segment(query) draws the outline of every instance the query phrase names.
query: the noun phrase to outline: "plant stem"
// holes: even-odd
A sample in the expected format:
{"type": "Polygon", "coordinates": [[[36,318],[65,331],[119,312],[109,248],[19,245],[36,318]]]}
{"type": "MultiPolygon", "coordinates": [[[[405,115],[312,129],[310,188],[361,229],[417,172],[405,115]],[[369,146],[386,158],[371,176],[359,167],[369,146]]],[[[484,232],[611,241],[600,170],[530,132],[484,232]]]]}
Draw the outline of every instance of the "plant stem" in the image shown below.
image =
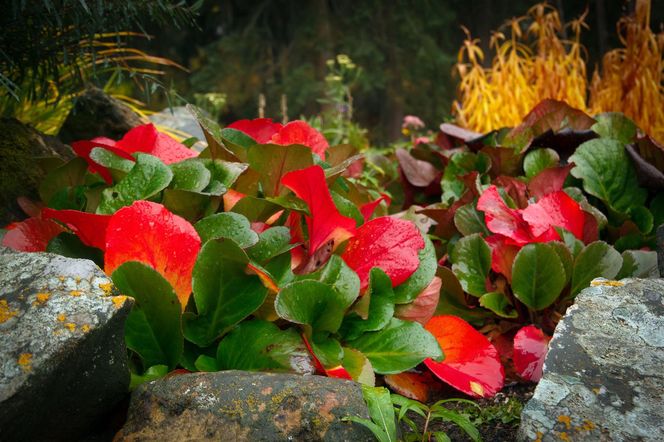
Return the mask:
{"type": "Polygon", "coordinates": [[[430,418],[431,414],[431,411],[428,411],[423,430],[422,437],[422,442],[425,442],[426,440],[427,431],[430,418]]]}

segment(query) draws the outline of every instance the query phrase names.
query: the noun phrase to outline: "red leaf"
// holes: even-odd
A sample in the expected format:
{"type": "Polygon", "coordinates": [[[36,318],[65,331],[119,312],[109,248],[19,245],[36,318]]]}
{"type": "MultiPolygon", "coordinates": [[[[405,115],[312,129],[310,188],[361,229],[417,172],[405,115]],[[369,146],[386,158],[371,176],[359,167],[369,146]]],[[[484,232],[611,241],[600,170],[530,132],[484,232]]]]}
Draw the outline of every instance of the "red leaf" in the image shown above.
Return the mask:
{"type": "Polygon", "coordinates": [[[528,223],[524,220],[522,215],[519,210],[512,209],[507,206],[502,199],[495,185],[492,185],[484,191],[478,200],[477,209],[485,212],[485,220],[487,227],[491,232],[500,234],[510,238],[517,244],[524,245],[532,241],[532,237],[528,223]]]}
{"type": "Polygon", "coordinates": [[[227,127],[238,130],[253,138],[258,144],[266,144],[270,142],[273,136],[278,133],[283,126],[281,123],[275,123],[269,118],[259,118],[251,120],[246,119],[237,121],[227,127]]]}
{"type": "Polygon", "coordinates": [[[382,193],[380,197],[375,200],[368,203],[364,204],[360,207],[360,211],[363,217],[365,222],[369,221],[374,212],[376,208],[380,203],[381,201],[385,201],[387,206],[389,206],[391,202],[390,197],[386,194],[382,193]]]}
{"type": "Polygon", "coordinates": [[[417,187],[427,187],[437,178],[439,178],[439,173],[431,163],[415,158],[407,151],[400,148],[395,153],[400,167],[405,177],[410,184],[417,187]]]}
{"type": "Polygon", "coordinates": [[[538,382],[542,376],[542,369],[548,348],[548,344],[551,338],[543,333],[541,330],[533,325],[522,327],[514,337],[514,345],[513,358],[515,369],[520,376],[529,381],[538,382]]]}
{"type": "Polygon", "coordinates": [[[425,325],[433,317],[439,301],[442,284],[442,280],[438,277],[434,277],[428,286],[410,303],[396,306],[395,312],[394,316],[400,319],[412,321],[425,325]]]}
{"type": "Polygon", "coordinates": [[[333,201],[325,180],[324,170],[319,166],[311,166],[304,169],[288,172],[281,180],[282,184],[293,191],[299,198],[305,201],[309,208],[310,216],[305,216],[309,235],[309,254],[313,255],[318,248],[329,241],[334,240],[333,248],[354,234],[356,224],[354,220],[340,214],[333,201]]]}
{"type": "Polygon", "coordinates": [[[575,165],[571,163],[564,166],[558,166],[545,169],[532,178],[528,184],[528,190],[531,196],[539,199],[550,193],[562,190],[566,179],[570,171],[575,165]]]}
{"type": "Polygon", "coordinates": [[[191,292],[191,277],[195,261],[201,246],[201,241],[194,227],[184,219],[172,213],[160,204],[146,201],[137,201],[130,206],[122,208],[112,215],[107,229],[106,238],[105,270],[108,275],[126,261],[139,261],[152,267],[170,282],[181,303],[183,310],[186,305],[191,292]]]}
{"type": "Polygon", "coordinates": [[[432,393],[441,391],[443,384],[435,378],[431,373],[427,371],[421,373],[417,372],[409,371],[396,374],[384,376],[384,381],[390,388],[398,394],[414,400],[424,403],[428,402],[432,393]]]}
{"type": "Polygon", "coordinates": [[[63,223],[75,234],[77,235],[84,244],[104,250],[106,246],[106,231],[111,215],[100,215],[73,210],[57,210],[46,208],[42,212],[42,216],[46,219],[54,219],[63,223]]]}
{"type": "Polygon", "coordinates": [[[328,142],[322,134],[310,126],[305,122],[298,119],[287,124],[280,129],[278,133],[274,134],[271,139],[271,143],[282,145],[300,144],[311,148],[313,152],[317,154],[323,159],[325,159],[325,152],[329,146],[328,142]]]}
{"type": "Polygon", "coordinates": [[[226,193],[222,197],[223,199],[224,211],[228,212],[243,198],[247,195],[244,194],[233,189],[228,189],[226,193]]]}
{"type": "MultiPolygon", "coordinates": [[[[536,203],[530,205],[522,211],[523,219],[530,225],[531,231],[534,236],[538,237],[551,231],[553,227],[562,227],[574,234],[578,238],[582,240],[586,218],[585,213],[576,201],[569,196],[563,191],[557,191],[546,195],[536,203]]],[[[560,239],[555,230],[553,235],[549,234],[546,239],[560,239]]]]}
{"type": "Polygon", "coordinates": [[[151,151],[146,152],[160,159],[165,164],[173,164],[190,158],[194,158],[198,156],[198,153],[182,144],[165,133],[157,133],[156,143],[151,151]]]}
{"type": "Polygon", "coordinates": [[[93,173],[98,173],[108,184],[112,184],[112,178],[110,173],[107,168],[96,163],[90,158],[90,154],[93,148],[98,147],[102,147],[123,158],[128,159],[133,161],[134,159],[131,155],[120,148],[116,147],[116,141],[104,137],[100,137],[90,140],[86,140],[74,142],[71,145],[75,153],[80,157],[84,158],[88,164],[88,169],[93,173]]]}
{"type": "Polygon", "coordinates": [[[62,227],[50,220],[35,217],[29,218],[21,222],[13,223],[2,239],[2,245],[17,251],[30,252],[41,252],[45,251],[49,241],[65,230],[62,227]]]}
{"type": "Polygon", "coordinates": [[[353,380],[351,376],[345,368],[341,365],[328,369],[324,367],[318,358],[314,353],[312,348],[308,340],[304,334],[302,334],[302,338],[307,350],[312,358],[317,372],[320,373],[325,373],[329,377],[351,380],[353,380]]]}
{"type": "Polygon", "coordinates": [[[509,238],[499,234],[495,234],[485,238],[485,240],[490,247],[492,251],[491,267],[494,272],[503,274],[511,284],[512,276],[512,266],[515,258],[521,247],[510,243],[509,238]]]}
{"type": "Polygon", "coordinates": [[[419,263],[418,251],[424,248],[424,241],[418,229],[412,222],[390,217],[379,217],[368,222],[361,226],[354,237],[350,239],[347,247],[342,256],[345,262],[357,273],[360,278],[362,291],[367,287],[371,268],[376,267],[380,268],[390,277],[393,287],[400,285],[413,273],[417,270],[419,263]]]}
{"type": "Polygon", "coordinates": [[[494,184],[504,189],[517,206],[522,209],[528,206],[527,188],[525,183],[517,178],[503,175],[501,175],[494,180],[494,184]]]}
{"type": "Polygon", "coordinates": [[[485,336],[480,333],[465,321],[455,316],[444,315],[432,318],[425,327],[436,338],[444,353],[445,359],[441,362],[436,362],[430,359],[424,361],[425,365],[440,379],[457,389],[469,395],[477,397],[491,397],[502,389],[504,381],[504,370],[498,352],[485,336]]]}

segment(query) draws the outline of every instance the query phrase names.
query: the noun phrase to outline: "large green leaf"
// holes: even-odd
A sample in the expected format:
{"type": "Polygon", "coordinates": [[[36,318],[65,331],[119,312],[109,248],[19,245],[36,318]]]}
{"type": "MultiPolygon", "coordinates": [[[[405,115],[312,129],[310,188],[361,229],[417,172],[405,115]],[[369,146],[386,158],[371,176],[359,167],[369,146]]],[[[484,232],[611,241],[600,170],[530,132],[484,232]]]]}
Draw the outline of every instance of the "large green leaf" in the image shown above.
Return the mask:
{"type": "Polygon", "coordinates": [[[102,214],[112,214],[119,209],[125,206],[131,205],[134,201],[141,200],[145,200],[155,195],[167,187],[171,181],[173,176],[172,170],[157,158],[148,154],[136,153],[136,163],[129,173],[119,182],[115,185],[103,191],[97,213],[102,214]]]}
{"type": "Polygon", "coordinates": [[[166,188],[163,193],[162,204],[172,212],[192,222],[217,211],[221,204],[221,197],[203,193],[176,189],[166,188]]]}
{"type": "MultiPolygon", "coordinates": [[[[217,182],[226,188],[230,188],[247,169],[249,164],[234,162],[230,162],[217,159],[207,159],[199,158],[199,159],[211,173],[211,186],[213,182],[217,182]]],[[[204,191],[211,192],[209,185],[204,191]]]]}
{"type": "Polygon", "coordinates": [[[491,292],[485,294],[478,299],[481,306],[493,312],[500,317],[509,318],[514,318],[518,317],[518,312],[509,301],[505,295],[505,294],[498,292],[491,292]]]}
{"type": "Polygon", "coordinates": [[[251,146],[248,150],[248,162],[251,168],[259,173],[263,192],[267,196],[277,196],[286,194],[289,190],[281,185],[281,179],[286,173],[313,165],[312,152],[310,148],[298,145],[284,146],[273,144],[251,146]]]}
{"type": "Polygon", "coordinates": [[[419,323],[392,318],[389,324],[380,331],[364,333],[359,339],[348,342],[348,346],[361,351],[370,361],[376,373],[383,374],[395,374],[413,368],[427,358],[431,358],[438,361],[442,360],[443,354],[438,343],[434,337],[422,327],[419,323]]]}
{"type": "Polygon", "coordinates": [[[586,192],[600,199],[610,208],[619,213],[627,213],[631,207],[644,205],[646,198],[646,191],[639,187],[635,170],[621,142],[611,139],[595,139],[586,142],[579,146],[574,154],[568,160],[576,165],[571,171],[572,175],[583,180],[583,187],[586,192]]]}
{"type": "Polygon", "coordinates": [[[545,243],[535,243],[524,246],[517,254],[513,263],[512,280],[512,287],[515,297],[531,309],[540,310],[549,306],[558,298],[566,284],[566,274],[562,261],[553,247],[545,243]]]}
{"type": "Polygon", "coordinates": [[[370,420],[350,415],[347,420],[363,425],[371,431],[378,442],[397,442],[398,436],[396,425],[395,412],[389,390],[383,387],[374,387],[362,385],[363,398],[369,410],[370,420]]]}
{"type": "Polygon", "coordinates": [[[631,120],[622,113],[614,112],[601,113],[595,117],[596,123],[590,128],[601,137],[616,140],[624,144],[628,144],[633,142],[637,134],[637,127],[632,120],[631,120]]]}
{"type": "Polygon", "coordinates": [[[210,239],[223,238],[227,238],[233,240],[242,248],[250,247],[257,243],[259,239],[258,234],[252,230],[249,221],[243,216],[239,214],[230,212],[224,212],[211,215],[197,222],[194,227],[200,236],[203,244],[210,239]]]}
{"type": "Polygon", "coordinates": [[[282,208],[277,204],[264,199],[250,196],[245,196],[234,205],[231,210],[232,212],[240,214],[252,221],[260,221],[264,222],[282,208]]]}
{"type": "Polygon", "coordinates": [[[139,354],[145,367],[163,364],[172,369],[179,363],[183,350],[183,338],[181,326],[181,305],[171,286],[157,271],[142,263],[130,261],[123,264],[114,271],[112,275],[113,282],[122,293],[135,298],[136,302],[125,323],[125,339],[128,348],[139,354]]]}
{"type": "Polygon", "coordinates": [[[360,287],[360,281],[357,273],[350,268],[340,256],[336,255],[332,255],[324,267],[312,273],[299,276],[298,280],[315,280],[327,285],[337,292],[340,302],[344,309],[350,306],[356,300],[359,295],[360,287]]]}
{"type": "Polygon", "coordinates": [[[524,159],[523,168],[527,178],[531,178],[539,174],[542,170],[559,165],[560,159],[558,154],[555,150],[548,148],[542,148],[533,150],[527,153],[524,159]]]}
{"type": "Polygon", "coordinates": [[[309,342],[312,347],[314,353],[322,365],[329,368],[341,365],[344,354],[344,350],[337,339],[329,336],[327,332],[320,333],[314,333],[309,340],[309,342]]]}
{"type": "Polygon", "coordinates": [[[462,206],[457,209],[454,214],[454,223],[457,229],[464,236],[468,236],[476,233],[480,233],[488,236],[490,233],[485,224],[484,215],[476,209],[476,203],[472,202],[462,206]]]}
{"type": "Polygon", "coordinates": [[[225,239],[207,241],[199,253],[192,275],[193,294],[198,314],[184,313],[184,331],[187,339],[203,347],[209,345],[220,336],[227,332],[230,328],[250,315],[262,305],[267,295],[267,290],[256,275],[250,275],[245,272],[249,260],[246,254],[235,242],[225,239]]]}
{"type": "Polygon", "coordinates": [[[551,246],[558,255],[565,271],[565,287],[570,281],[573,273],[574,257],[571,251],[565,243],[558,241],[553,241],[546,243],[551,246]]]}
{"type": "Polygon", "coordinates": [[[314,280],[304,280],[290,283],[281,289],[275,300],[275,308],[279,317],[298,324],[309,325],[314,331],[323,331],[336,332],[341,324],[347,306],[338,292],[328,285],[314,280]]]}
{"type": "Polygon", "coordinates": [[[430,284],[436,272],[437,264],[437,260],[435,250],[433,244],[426,234],[421,233],[425,244],[424,248],[418,252],[418,256],[420,264],[417,269],[406,281],[394,288],[394,302],[397,304],[403,304],[411,302],[430,284]]]}
{"type": "Polygon", "coordinates": [[[173,173],[173,178],[170,184],[170,188],[196,192],[201,192],[207,187],[211,179],[211,173],[205,165],[202,159],[192,158],[176,163],[169,165],[173,173]]]}
{"type": "Polygon", "coordinates": [[[253,261],[260,263],[264,263],[277,256],[291,249],[294,245],[290,244],[291,238],[289,228],[282,226],[275,226],[268,229],[259,234],[259,239],[256,244],[247,249],[247,252],[253,261]]]}
{"type": "Polygon", "coordinates": [[[217,360],[219,368],[225,370],[250,370],[291,371],[301,373],[313,373],[313,368],[310,357],[301,337],[295,329],[282,330],[273,323],[261,320],[255,319],[240,324],[224,337],[219,344],[217,351],[217,360]]]}
{"type": "Polygon", "coordinates": [[[620,271],[616,278],[617,279],[621,279],[630,277],[639,278],[655,278],[660,277],[657,265],[657,252],[653,251],[633,250],[627,250],[622,253],[623,263],[620,271]]]}
{"type": "Polygon", "coordinates": [[[126,174],[130,172],[134,165],[134,161],[124,158],[123,158],[108,150],[100,147],[94,147],[90,153],[90,157],[94,162],[107,168],[111,174],[114,182],[120,181],[126,174]]]}
{"type": "Polygon", "coordinates": [[[355,381],[364,385],[374,386],[376,380],[374,371],[368,358],[360,352],[354,349],[344,347],[343,366],[355,381]]]}
{"type": "Polygon", "coordinates": [[[368,314],[365,320],[356,313],[352,313],[344,318],[341,331],[345,339],[350,340],[356,339],[363,333],[369,331],[376,331],[381,329],[388,324],[394,313],[394,295],[390,278],[380,268],[372,268],[370,274],[369,288],[362,298],[369,300],[368,314]]]}
{"type": "Polygon", "coordinates": [[[597,241],[590,244],[583,249],[575,259],[570,295],[573,297],[583,289],[589,286],[590,282],[597,277],[603,277],[609,279],[614,278],[619,272],[623,264],[623,260],[620,254],[613,247],[602,241],[597,241]]]}
{"type": "Polygon", "coordinates": [[[465,291],[475,296],[482,296],[486,291],[486,281],[491,265],[491,251],[488,245],[479,233],[461,238],[456,244],[452,252],[452,269],[465,291]]]}

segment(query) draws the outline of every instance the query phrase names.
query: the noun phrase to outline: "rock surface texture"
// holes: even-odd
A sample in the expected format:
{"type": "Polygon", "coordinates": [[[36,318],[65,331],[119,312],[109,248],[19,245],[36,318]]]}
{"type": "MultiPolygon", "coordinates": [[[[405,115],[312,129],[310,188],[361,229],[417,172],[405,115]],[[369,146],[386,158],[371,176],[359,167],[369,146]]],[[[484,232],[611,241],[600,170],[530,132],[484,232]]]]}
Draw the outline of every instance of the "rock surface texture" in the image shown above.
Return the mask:
{"type": "Polygon", "coordinates": [[[246,441],[373,441],[371,433],[362,426],[341,420],[344,416],[353,415],[368,418],[368,412],[358,383],[317,376],[226,371],[211,373],[196,373],[177,375],[145,384],[133,392],[126,425],[116,436],[116,441],[170,441],[193,440],[246,441]]]}
{"type": "Polygon", "coordinates": [[[619,282],[599,279],[593,282],[591,287],[581,292],[556,329],[545,364],[543,377],[536,389],[533,397],[523,409],[519,440],[557,441],[664,441],[664,322],[664,279],[626,279],[619,282]]]}
{"type": "Polygon", "coordinates": [[[125,319],[132,305],[131,297],[117,296],[110,280],[92,261],[71,259],[51,254],[8,252],[5,248],[0,255],[0,373],[0,441],[40,440],[74,440],[100,423],[99,419],[128,394],[129,374],[123,328],[125,319]]]}

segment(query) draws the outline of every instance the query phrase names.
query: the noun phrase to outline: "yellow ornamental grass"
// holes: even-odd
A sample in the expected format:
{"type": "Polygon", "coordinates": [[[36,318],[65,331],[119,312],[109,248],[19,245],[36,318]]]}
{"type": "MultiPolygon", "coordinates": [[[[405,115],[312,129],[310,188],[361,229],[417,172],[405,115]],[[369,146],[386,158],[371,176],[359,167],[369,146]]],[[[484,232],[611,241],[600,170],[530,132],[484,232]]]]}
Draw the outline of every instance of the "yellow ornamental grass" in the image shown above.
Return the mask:
{"type": "Polygon", "coordinates": [[[660,141],[664,141],[664,33],[656,34],[650,30],[650,2],[646,0],[639,0],[636,4],[635,16],[624,17],[618,22],[617,29],[623,48],[612,50],[605,54],[602,61],[602,73],[594,72],[590,90],[590,107],[592,112],[620,111],[635,121],[638,126],[647,133],[660,141]]]}
{"type": "Polygon", "coordinates": [[[660,140],[664,140],[664,93],[662,52],[664,47],[664,34],[656,35],[649,28],[650,0],[638,0],[635,17],[625,17],[617,24],[624,48],[611,51],[605,55],[602,65],[602,75],[595,71],[592,84],[588,84],[584,48],[580,42],[581,31],[586,28],[585,13],[576,20],[563,25],[557,10],[545,3],[532,7],[525,16],[513,19],[502,27],[508,29],[509,39],[501,31],[493,34],[490,46],[494,53],[491,68],[485,69],[482,65],[484,55],[479,46],[479,40],[472,38],[465,28],[467,38],[459,52],[456,70],[460,77],[457,100],[453,104],[453,111],[459,124],[472,130],[483,133],[503,127],[513,127],[519,124],[527,113],[542,100],[549,98],[563,101],[580,110],[593,113],[616,111],[625,113],[647,132],[660,140]],[[564,25],[571,36],[569,40],[562,39],[564,25]]]}

